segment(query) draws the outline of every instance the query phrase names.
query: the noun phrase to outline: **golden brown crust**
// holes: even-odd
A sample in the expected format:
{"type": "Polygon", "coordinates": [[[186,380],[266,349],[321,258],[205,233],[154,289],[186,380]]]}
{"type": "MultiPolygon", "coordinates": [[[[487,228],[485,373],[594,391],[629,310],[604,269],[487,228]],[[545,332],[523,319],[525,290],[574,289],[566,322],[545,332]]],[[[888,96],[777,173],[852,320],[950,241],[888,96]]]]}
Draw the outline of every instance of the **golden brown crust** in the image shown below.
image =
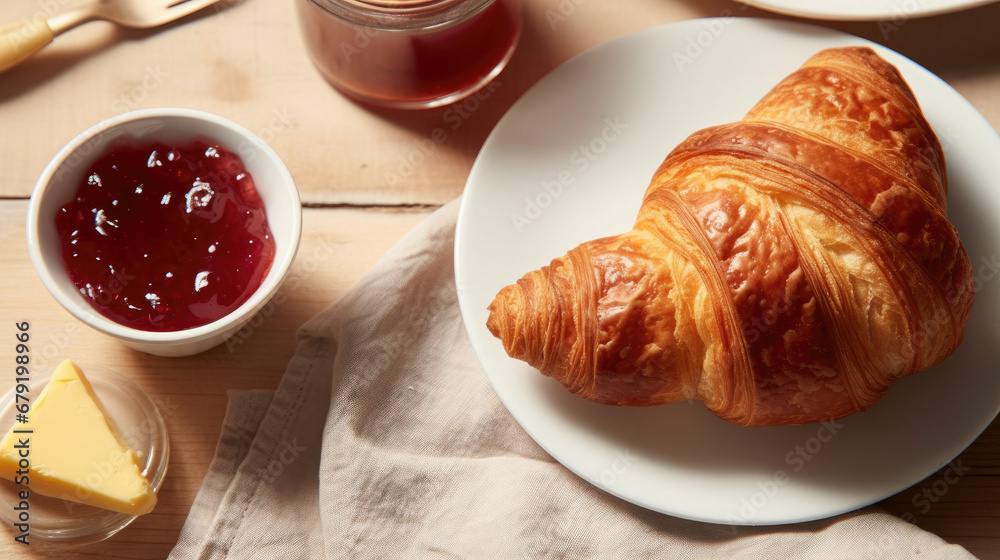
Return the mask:
{"type": "Polygon", "coordinates": [[[500,291],[490,308],[489,328],[511,356],[526,361],[582,397],[609,404],[645,406],[698,397],[718,416],[745,425],[795,424],[836,418],[868,408],[896,378],[929,368],[947,357],[960,344],[974,295],[971,263],[945,211],[946,184],[943,154],[911,91],[896,69],[865,47],[823,50],[779,84],[740,121],[699,131],[682,142],[655,172],[632,232],[588,242],[500,291]]]}

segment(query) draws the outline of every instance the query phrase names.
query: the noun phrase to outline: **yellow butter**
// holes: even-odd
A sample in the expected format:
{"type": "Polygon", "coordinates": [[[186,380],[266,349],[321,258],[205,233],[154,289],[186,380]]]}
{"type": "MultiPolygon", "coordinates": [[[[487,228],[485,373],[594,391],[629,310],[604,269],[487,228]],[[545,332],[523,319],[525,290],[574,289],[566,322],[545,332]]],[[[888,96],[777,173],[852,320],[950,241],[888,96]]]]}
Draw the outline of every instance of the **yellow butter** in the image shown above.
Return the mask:
{"type": "Polygon", "coordinates": [[[28,475],[28,489],[39,494],[89,505],[128,514],[143,514],[151,511],[156,501],[156,496],[138,465],[135,452],[125,445],[108,420],[100,403],[83,373],[71,360],[65,360],[56,369],[50,381],[39,395],[32,399],[27,423],[16,423],[0,443],[0,477],[17,482],[18,476],[28,475]],[[25,451],[30,465],[26,473],[19,463],[25,451]],[[32,433],[14,433],[14,430],[32,431],[32,433]]]}

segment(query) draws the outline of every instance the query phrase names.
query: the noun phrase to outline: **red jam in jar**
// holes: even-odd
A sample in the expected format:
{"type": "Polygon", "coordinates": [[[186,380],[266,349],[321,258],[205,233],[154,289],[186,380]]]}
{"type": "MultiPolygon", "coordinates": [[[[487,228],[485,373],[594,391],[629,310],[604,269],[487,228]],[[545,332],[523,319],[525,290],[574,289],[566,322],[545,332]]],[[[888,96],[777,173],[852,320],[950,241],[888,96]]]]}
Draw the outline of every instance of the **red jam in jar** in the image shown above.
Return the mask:
{"type": "Polygon", "coordinates": [[[315,65],[332,84],[347,95],[368,103],[399,108],[422,108],[438,106],[464,98],[484,86],[500,72],[512,55],[521,34],[522,25],[521,0],[296,0],[305,44],[315,65]]]}
{"type": "Polygon", "coordinates": [[[146,331],[178,331],[209,324],[235,310],[259,288],[273,261],[276,247],[269,229],[262,201],[240,158],[209,139],[198,139],[183,146],[127,139],[116,143],[87,170],[73,199],[61,208],[56,218],[65,269],[83,297],[102,315],[124,326],[146,331]]]}

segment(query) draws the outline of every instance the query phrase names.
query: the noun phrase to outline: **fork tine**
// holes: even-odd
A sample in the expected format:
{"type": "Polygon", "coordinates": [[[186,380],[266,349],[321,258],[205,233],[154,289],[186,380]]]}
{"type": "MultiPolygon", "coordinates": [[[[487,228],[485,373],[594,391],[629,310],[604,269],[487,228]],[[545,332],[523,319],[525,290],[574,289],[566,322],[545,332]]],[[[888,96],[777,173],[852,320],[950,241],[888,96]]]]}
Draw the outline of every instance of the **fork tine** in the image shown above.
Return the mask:
{"type": "Polygon", "coordinates": [[[186,16],[212,4],[216,3],[220,0],[170,0],[166,7],[167,12],[172,19],[186,16]]]}

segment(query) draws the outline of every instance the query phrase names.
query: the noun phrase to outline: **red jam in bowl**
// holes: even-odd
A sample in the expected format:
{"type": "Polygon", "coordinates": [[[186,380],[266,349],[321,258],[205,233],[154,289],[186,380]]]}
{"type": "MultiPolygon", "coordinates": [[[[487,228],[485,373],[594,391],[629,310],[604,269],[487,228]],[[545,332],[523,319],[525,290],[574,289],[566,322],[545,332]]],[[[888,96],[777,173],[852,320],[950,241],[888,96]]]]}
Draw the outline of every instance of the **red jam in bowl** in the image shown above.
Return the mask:
{"type": "Polygon", "coordinates": [[[260,286],[273,261],[276,247],[269,229],[262,201],[240,158],[209,139],[198,139],[183,146],[127,139],[115,144],[86,171],[74,198],[60,209],[56,221],[65,269],[83,297],[102,315],[124,326],[145,331],[178,331],[197,327],[218,320],[243,304],[260,286]]]}

